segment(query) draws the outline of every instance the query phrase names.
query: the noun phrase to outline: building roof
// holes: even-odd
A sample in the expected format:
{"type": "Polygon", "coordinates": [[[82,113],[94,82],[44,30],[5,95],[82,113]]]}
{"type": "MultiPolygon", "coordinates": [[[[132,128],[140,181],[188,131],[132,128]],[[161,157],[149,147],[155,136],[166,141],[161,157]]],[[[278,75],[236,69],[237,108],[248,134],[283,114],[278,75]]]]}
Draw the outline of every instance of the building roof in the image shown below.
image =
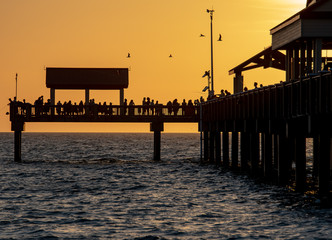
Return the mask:
{"type": "Polygon", "coordinates": [[[241,72],[261,67],[265,68],[269,68],[270,67],[282,70],[285,70],[285,55],[282,53],[276,50],[272,50],[272,47],[270,46],[242,63],[229,71],[229,75],[231,75],[237,73],[241,73],[241,72]]]}
{"type": "Polygon", "coordinates": [[[307,7],[302,10],[276,26],[270,30],[271,34],[272,34],[293,23],[297,20],[303,18],[332,18],[332,14],[331,16],[332,10],[330,9],[326,9],[326,11],[317,11],[319,12],[313,11],[328,2],[332,2],[331,0],[308,0],[307,3],[307,7]]]}

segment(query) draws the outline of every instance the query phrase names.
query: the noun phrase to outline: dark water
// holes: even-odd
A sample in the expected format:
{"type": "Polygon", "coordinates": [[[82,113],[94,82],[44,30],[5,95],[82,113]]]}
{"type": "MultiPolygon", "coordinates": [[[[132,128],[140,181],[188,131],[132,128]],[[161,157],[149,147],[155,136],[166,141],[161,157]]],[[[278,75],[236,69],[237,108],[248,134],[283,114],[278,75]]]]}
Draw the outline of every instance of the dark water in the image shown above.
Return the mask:
{"type": "Polygon", "coordinates": [[[278,187],[255,183],[252,179],[210,166],[199,165],[199,134],[162,134],[162,162],[151,162],[152,155],[153,135],[149,134],[34,134],[24,133],[22,152],[24,163],[18,164],[13,163],[13,135],[4,133],[0,136],[1,141],[0,152],[0,239],[332,239],[332,210],[320,208],[307,202],[306,198],[278,187]]]}

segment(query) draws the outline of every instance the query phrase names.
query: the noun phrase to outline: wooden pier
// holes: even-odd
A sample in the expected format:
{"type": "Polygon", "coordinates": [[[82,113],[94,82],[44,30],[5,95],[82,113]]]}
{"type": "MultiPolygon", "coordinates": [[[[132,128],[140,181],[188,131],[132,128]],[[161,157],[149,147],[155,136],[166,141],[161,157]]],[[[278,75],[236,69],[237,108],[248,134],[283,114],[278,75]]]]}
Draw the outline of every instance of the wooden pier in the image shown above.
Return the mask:
{"type": "Polygon", "coordinates": [[[271,30],[272,45],[231,70],[229,74],[234,74],[234,95],[222,97],[215,97],[188,109],[180,107],[178,114],[168,112],[167,105],[154,106],[153,113],[140,111],[146,106],[124,106],[124,88],[128,88],[128,69],[73,69],[55,68],[47,69],[46,82],[50,90],[50,104],[46,110],[34,105],[18,103],[13,101],[10,105],[10,118],[15,138],[15,161],[21,161],[21,136],[26,122],[149,122],[154,135],[154,159],[160,160],[160,137],[165,122],[198,122],[201,133],[201,151],[202,161],[245,172],[283,186],[295,184],[295,189],[300,192],[309,192],[308,179],[309,166],[306,156],[306,138],[313,138],[313,158],[311,182],[317,183],[314,187],[319,193],[322,199],[331,199],[332,133],[332,75],[331,71],[332,57],[322,56],[322,50],[332,50],[332,3],[327,0],[308,0],[306,8],[280,24],[271,30]],[[244,79],[242,72],[261,67],[266,68],[270,67],[285,71],[285,81],[272,85],[244,91],[244,79]],[[85,103],[82,111],[72,112],[59,110],[55,104],[55,89],[85,89],[85,103]],[[96,105],[89,106],[89,89],[111,89],[120,90],[120,104],[116,106],[107,106],[107,111],[96,110],[96,105]]]}
{"type": "Polygon", "coordinates": [[[313,138],[314,144],[314,175],[318,180],[320,194],[327,196],[331,189],[330,185],[331,175],[330,165],[331,160],[332,114],[332,73],[328,72],[295,81],[282,83],[252,90],[209,101],[202,104],[202,120],[201,129],[204,133],[204,160],[221,166],[247,171],[255,176],[260,176],[284,186],[290,184],[292,168],[295,168],[295,176],[296,190],[302,192],[306,191],[307,176],[306,145],[306,138],[313,138]],[[231,156],[229,156],[229,137],[231,133],[231,156]],[[220,145],[224,146],[221,151],[220,145]]]}
{"type": "Polygon", "coordinates": [[[12,131],[14,131],[14,150],[14,158],[16,162],[21,162],[21,135],[25,128],[25,123],[32,122],[89,122],[93,123],[100,122],[124,122],[128,123],[132,122],[141,123],[150,123],[150,131],[154,132],[154,145],[153,160],[160,160],[161,132],[164,132],[164,123],[192,123],[198,122],[198,117],[199,115],[197,106],[188,106],[184,108],[180,106],[177,112],[172,111],[170,114],[168,107],[162,105],[158,105],[153,107],[141,106],[137,105],[133,106],[115,105],[101,106],[106,109],[102,111],[98,110],[99,106],[96,104],[83,106],[81,110],[76,110],[80,107],[73,105],[71,105],[72,111],[65,111],[64,108],[54,105],[42,105],[38,106],[27,103],[15,102],[11,102],[10,107],[10,120],[12,124],[12,131]]]}

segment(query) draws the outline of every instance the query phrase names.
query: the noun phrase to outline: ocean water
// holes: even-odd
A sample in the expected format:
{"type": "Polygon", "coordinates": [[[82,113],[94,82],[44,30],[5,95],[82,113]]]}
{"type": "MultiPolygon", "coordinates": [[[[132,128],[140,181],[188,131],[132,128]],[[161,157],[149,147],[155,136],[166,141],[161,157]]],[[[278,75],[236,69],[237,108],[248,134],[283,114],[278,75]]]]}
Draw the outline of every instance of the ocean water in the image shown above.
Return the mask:
{"type": "Polygon", "coordinates": [[[233,173],[210,165],[200,165],[199,160],[199,134],[162,134],[161,162],[152,161],[153,134],[117,134],[23,133],[22,163],[13,163],[13,133],[2,133],[0,149],[0,239],[332,239],[332,209],[322,209],[308,201],[306,197],[279,187],[256,182],[247,176],[233,173]]]}

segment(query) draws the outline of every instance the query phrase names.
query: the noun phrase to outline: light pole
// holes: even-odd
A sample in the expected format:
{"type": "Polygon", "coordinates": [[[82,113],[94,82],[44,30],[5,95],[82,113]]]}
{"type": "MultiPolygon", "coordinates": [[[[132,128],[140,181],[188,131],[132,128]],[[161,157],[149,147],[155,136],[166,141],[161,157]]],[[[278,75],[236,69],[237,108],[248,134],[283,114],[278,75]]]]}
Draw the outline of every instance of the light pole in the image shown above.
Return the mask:
{"type": "Polygon", "coordinates": [[[18,100],[17,97],[18,81],[18,75],[16,72],[16,79],[15,77],[16,83],[15,97],[16,101],[18,100]]]}
{"type": "Polygon", "coordinates": [[[213,61],[213,15],[214,11],[213,9],[211,10],[207,9],[207,13],[211,14],[210,15],[210,21],[211,19],[210,23],[211,35],[211,76],[210,74],[211,80],[211,86],[210,97],[213,97],[214,95],[214,78],[213,61]]]}

